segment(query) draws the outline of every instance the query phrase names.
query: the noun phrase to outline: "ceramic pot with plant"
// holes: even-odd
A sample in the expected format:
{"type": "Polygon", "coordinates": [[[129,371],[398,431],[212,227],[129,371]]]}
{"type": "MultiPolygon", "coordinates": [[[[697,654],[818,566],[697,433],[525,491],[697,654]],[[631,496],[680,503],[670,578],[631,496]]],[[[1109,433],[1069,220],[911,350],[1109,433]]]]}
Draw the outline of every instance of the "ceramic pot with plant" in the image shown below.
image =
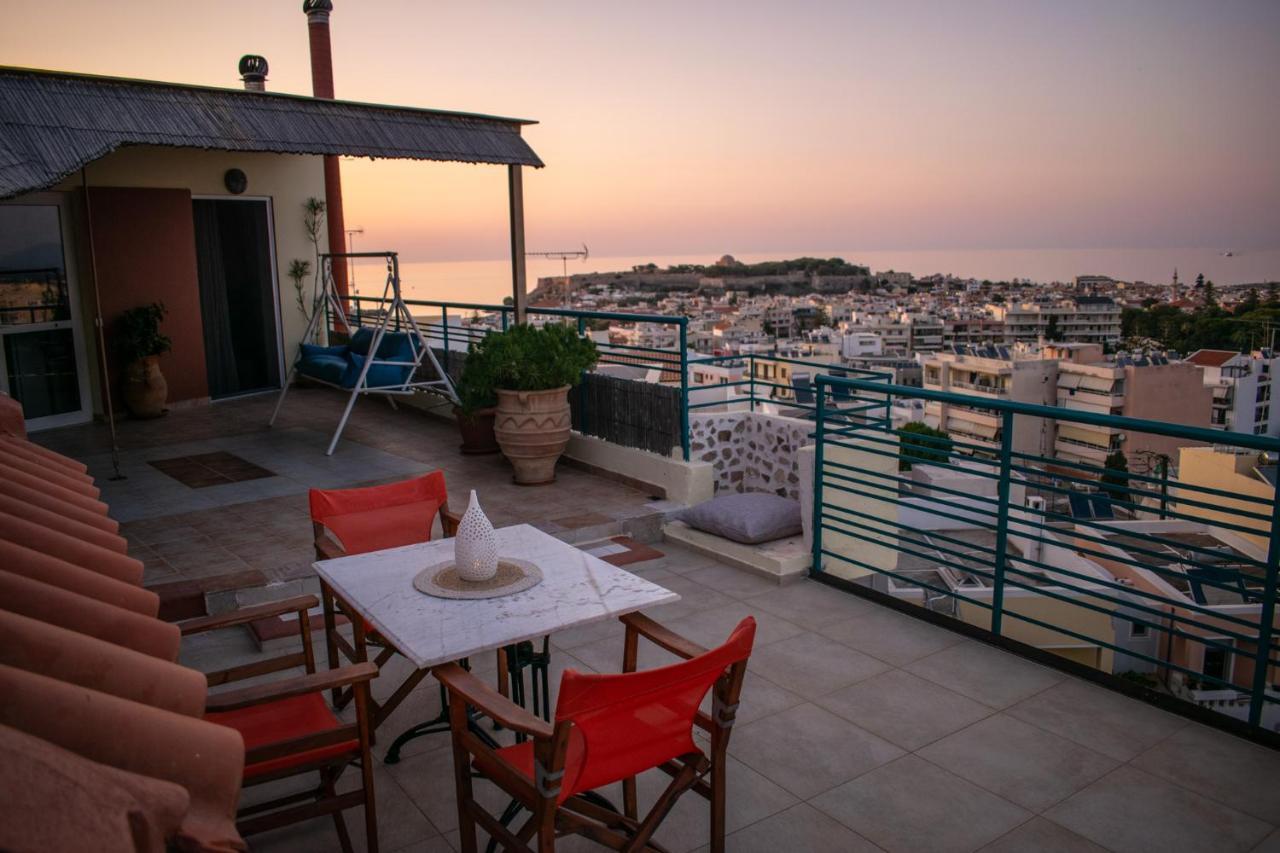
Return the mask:
{"type": "Polygon", "coordinates": [[[155,418],[164,414],[167,397],[167,383],[160,369],[159,356],[170,351],[172,347],[171,339],[160,332],[160,324],[166,313],[164,304],[158,302],[125,310],[116,324],[115,346],[124,365],[122,388],[124,401],[130,413],[137,418],[155,418]]]}
{"type": "Polygon", "coordinates": [[[568,396],[569,388],[580,383],[582,373],[595,366],[597,359],[595,343],[579,336],[574,329],[562,324],[549,324],[540,328],[521,323],[501,333],[490,334],[475,346],[486,362],[497,398],[495,436],[502,451],[514,468],[516,483],[528,486],[554,482],[556,464],[570,438],[571,418],[568,396]]]}
{"type": "Polygon", "coordinates": [[[473,345],[469,349],[463,371],[455,387],[459,401],[453,410],[459,429],[462,441],[460,451],[464,454],[472,455],[496,453],[500,450],[494,433],[497,401],[491,374],[486,356],[473,345]]]}

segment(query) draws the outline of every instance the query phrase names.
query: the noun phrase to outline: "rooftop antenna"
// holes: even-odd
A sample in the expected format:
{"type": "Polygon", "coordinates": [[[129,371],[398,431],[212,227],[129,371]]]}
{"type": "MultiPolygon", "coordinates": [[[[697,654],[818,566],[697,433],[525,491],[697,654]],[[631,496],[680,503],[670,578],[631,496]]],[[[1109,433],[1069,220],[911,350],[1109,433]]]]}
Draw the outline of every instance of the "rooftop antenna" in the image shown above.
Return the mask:
{"type": "Polygon", "coordinates": [[[529,257],[540,257],[562,260],[562,273],[565,308],[569,307],[569,277],[567,271],[567,260],[572,259],[580,259],[585,262],[589,257],[588,248],[584,242],[580,250],[560,251],[530,252],[524,253],[529,257]]]}
{"type": "Polygon", "coordinates": [[[349,281],[352,294],[357,296],[354,258],[349,256],[354,254],[354,235],[363,235],[365,230],[361,227],[359,228],[344,228],[345,233],[347,240],[347,244],[349,275],[349,281]]]}

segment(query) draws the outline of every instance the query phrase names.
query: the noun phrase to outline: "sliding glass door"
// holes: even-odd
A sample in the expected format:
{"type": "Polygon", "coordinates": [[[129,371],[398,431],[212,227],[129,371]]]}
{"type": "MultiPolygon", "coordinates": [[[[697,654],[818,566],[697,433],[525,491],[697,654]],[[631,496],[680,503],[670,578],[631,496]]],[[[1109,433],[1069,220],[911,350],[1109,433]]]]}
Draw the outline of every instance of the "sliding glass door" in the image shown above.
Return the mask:
{"type": "Polygon", "coordinates": [[[49,194],[20,202],[0,204],[0,388],[23,404],[29,430],[82,422],[90,418],[90,402],[75,280],[69,269],[65,207],[60,196],[49,194]]]}

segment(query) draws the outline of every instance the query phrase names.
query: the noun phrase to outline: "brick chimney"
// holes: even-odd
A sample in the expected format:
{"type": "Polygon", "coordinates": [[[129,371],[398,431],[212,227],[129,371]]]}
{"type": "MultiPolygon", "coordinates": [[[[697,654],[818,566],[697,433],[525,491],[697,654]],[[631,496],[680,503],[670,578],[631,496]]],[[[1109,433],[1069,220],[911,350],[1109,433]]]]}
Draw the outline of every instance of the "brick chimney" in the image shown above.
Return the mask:
{"type": "Polygon", "coordinates": [[[243,55],[239,61],[238,67],[245,89],[249,91],[265,91],[265,83],[268,71],[268,64],[265,57],[258,55],[243,55]]]}
{"type": "MultiPolygon", "coordinates": [[[[335,98],[329,19],[333,6],[332,0],[304,0],[303,7],[308,23],[313,92],[314,98],[331,99],[335,98]]],[[[339,159],[336,155],[324,156],[325,202],[329,252],[345,252],[345,232],[339,159]]],[[[347,263],[335,263],[331,269],[337,292],[345,299],[348,294],[347,263]]]]}

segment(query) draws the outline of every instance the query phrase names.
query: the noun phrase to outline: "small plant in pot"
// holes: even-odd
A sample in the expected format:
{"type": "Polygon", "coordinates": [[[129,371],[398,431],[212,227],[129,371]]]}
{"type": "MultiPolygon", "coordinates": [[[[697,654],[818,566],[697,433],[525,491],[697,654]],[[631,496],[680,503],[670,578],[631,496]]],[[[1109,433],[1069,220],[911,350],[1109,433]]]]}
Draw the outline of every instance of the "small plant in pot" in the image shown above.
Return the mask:
{"type": "Polygon", "coordinates": [[[494,432],[497,400],[488,358],[473,344],[469,349],[467,358],[461,375],[455,387],[459,401],[453,411],[458,424],[462,440],[460,451],[465,454],[486,454],[499,452],[499,448],[494,432]]]}
{"type": "Polygon", "coordinates": [[[167,397],[167,383],[159,368],[159,356],[170,351],[172,347],[171,339],[160,332],[160,324],[167,311],[162,303],[156,302],[126,310],[117,321],[115,340],[116,349],[125,366],[122,386],[124,401],[130,413],[136,418],[155,418],[164,414],[167,397]]]}
{"type": "Polygon", "coordinates": [[[568,390],[580,381],[582,372],[593,368],[598,360],[595,344],[565,325],[551,324],[538,328],[521,323],[501,333],[490,334],[476,345],[475,350],[484,361],[497,397],[495,436],[502,451],[514,468],[516,483],[526,485],[546,484],[555,480],[555,464],[569,441],[571,423],[568,390]]]}

